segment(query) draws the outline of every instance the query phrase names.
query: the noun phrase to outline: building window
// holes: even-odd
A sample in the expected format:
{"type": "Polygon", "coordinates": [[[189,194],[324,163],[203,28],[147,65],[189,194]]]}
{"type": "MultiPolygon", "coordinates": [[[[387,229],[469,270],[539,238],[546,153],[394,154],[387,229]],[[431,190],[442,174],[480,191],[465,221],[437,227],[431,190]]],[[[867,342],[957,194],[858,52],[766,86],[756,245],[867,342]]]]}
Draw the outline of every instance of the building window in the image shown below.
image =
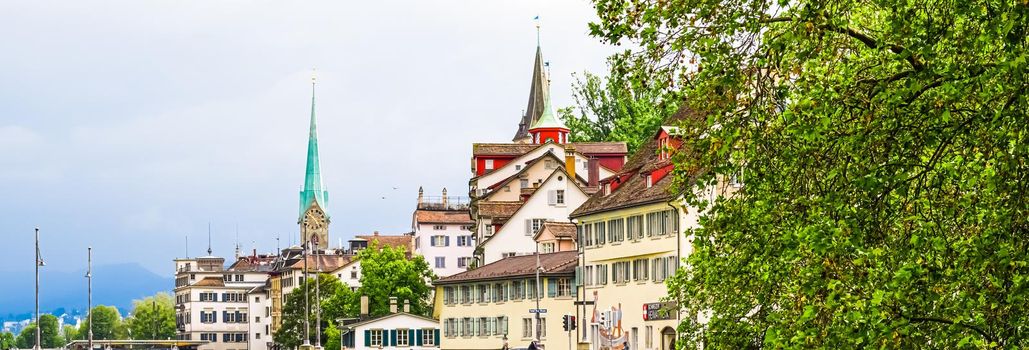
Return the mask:
{"type": "Polygon", "coordinates": [[[526,285],[526,298],[531,299],[535,299],[537,296],[539,292],[536,281],[533,279],[529,280],[527,280],[526,285]]]}
{"type": "Polygon", "coordinates": [[[608,221],[607,226],[608,236],[610,242],[617,242],[624,241],[624,219],[616,219],[608,221]]]}
{"type": "Polygon", "coordinates": [[[532,338],[533,336],[532,322],[532,318],[523,318],[523,328],[522,337],[525,338],[532,338]]]}
{"type": "Polygon", "coordinates": [[[434,225],[433,228],[435,230],[445,230],[446,228],[446,226],[444,225],[434,225]]]}
{"type": "Polygon", "coordinates": [[[254,333],[254,338],[256,339],[260,339],[260,333],[254,333]]]}
{"type": "Polygon", "coordinates": [[[561,278],[557,280],[557,297],[564,297],[571,296],[571,281],[567,278],[561,278]]]}
{"type": "Polygon", "coordinates": [[[635,215],[627,218],[627,237],[632,240],[635,240],[643,238],[645,234],[643,228],[644,224],[642,215],[635,215]]]}
{"type": "Polygon", "coordinates": [[[525,294],[524,286],[523,281],[517,280],[512,282],[512,286],[511,299],[514,300],[523,299],[525,294]]]}
{"type": "Polygon", "coordinates": [[[544,317],[540,317],[538,326],[540,329],[540,338],[542,339],[546,337],[547,326],[546,318],[544,317]]]}
{"type": "Polygon", "coordinates": [[[459,268],[464,268],[469,266],[473,258],[471,257],[459,257],[457,263],[459,268]]]}
{"type": "Polygon", "coordinates": [[[557,200],[557,204],[561,205],[565,204],[565,190],[557,190],[556,192],[557,200]]]}
{"type": "Polygon", "coordinates": [[[435,235],[431,237],[431,246],[436,247],[444,247],[449,246],[449,238],[448,236],[440,235],[435,235]]]}
{"type": "Polygon", "coordinates": [[[462,319],[461,336],[465,337],[472,336],[473,334],[473,319],[467,317],[462,319]]]}
{"type": "Polygon", "coordinates": [[[351,279],[358,279],[358,273],[359,271],[355,268],[354,267],[351,271],[351,279]]]}
{"type": "Polygon", "coordinates": [[[396,344],[398,346],[409,346],[410,344],[409,333],[409,329],[397,329],[396,344]]]}
{"type": "Polygon", "coordinates": [[[530,236],[534,235],[543,225],[546,220],[547,219],[537,218],[535,219],[525,219],[526,229],[525,235],[530,236]]]}
{"type": "Polygon", "coordinates": [[[523,178],[521,179],[520,180],[520,188],[524,189],[529,187],[529,181],[527,178],[523,178]]]}
{"type": "Polygon", "coordinates": [[[651,188],[653,185],[652,176],[651,174],[647,174],[646,177],[646,186],[647,188],[651,188]]]}
{"type": "Polygon", "coordinates": [[[422,329],[422,345],[431,347],[435,345],[435,334],[436,330],[431,328],[422,329]]]}
{"type": "Polygon", "coordinates": [[[605,244],[606,240],[606,224],[603,222],[597,222],[592,225],[595,237],[594,241],[596,245],[601,245],[605,244]]]}
{"type": "Polygon", "coordinates": [[[490,291],[491,287],[488,283],[483,285],[479,285],[478,288],[479,293],[478,296],[478,301],[481,303],[486,303],[490,302],[490,291]]]}
{"type": "Polygon", "coordinates": [[[542,243],[541,246],[541,252],[544,253],[553,253],[555,250],[555,243],[549,242],[547,243],[542,243]]]}
{"type": "Polygon", "coordinates": [[[471,246],[471,236],[466,235],[462,235],[457,237],[457,246],[471,246]]]}
{"type": "Polygon", "coordinates": [[[490,335],[490,321],[485,317],[480,317],[477,321],[477,333],[476,335],[481,337],[490,335]]]}
{"type": "Polygon", "coordinates": [[[645,345],[648,349],[653,347],[653,326],[646,326],[645,335],[645,345]]]}
{"type": "Polygon", "coordinates": [[[470,286],[461,286],[461,302],[466,303],[470,303],[472,299],[472,295],[471,288],[470,286]]]}
{"type": "Polygon", "coordinates": [[[435,267],[438,268],[445,268],[445,257],[435,257],[435,267]]]}
{"type": "Polygon", "coordinates": [[[637,327],[632,327],[631,330],[632,341],[632,345],[631,348],[636,349],[638,349],[639,338],[638,335],[639,332],[637,327]]]}
{"type": "Polygon", "coordinates": [[[370,346],[375,347],[380,347],[384,345],[383,340],[384,330],[380,329],[374,329],[369,331],[369,342],[370,346]]]}
{"type": "Polygon", "coordinates": [[[494,169],[494,160],[492,159],[486,159],[485,162],[485,170],[490,170],[494,169]]]}

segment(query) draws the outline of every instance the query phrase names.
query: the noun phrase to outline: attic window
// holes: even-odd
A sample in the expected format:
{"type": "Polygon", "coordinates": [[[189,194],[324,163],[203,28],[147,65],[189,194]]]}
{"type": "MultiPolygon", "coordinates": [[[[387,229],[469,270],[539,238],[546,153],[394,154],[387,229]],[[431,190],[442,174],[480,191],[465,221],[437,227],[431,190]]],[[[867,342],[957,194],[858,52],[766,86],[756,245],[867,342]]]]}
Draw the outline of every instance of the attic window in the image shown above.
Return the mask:
{"type": "Polygon", "coordinates": [[[647,174],[646,177],[646,186],[647,188],[651,188],[653,185],[652,176],[651,174],[647,174]]]}
{"type": "Polygon", "coordinates": [[[604,190],[603,188],[604,195],[609,195],[611,194],[610,183],[605,183],[604,186],[604,190]]]}

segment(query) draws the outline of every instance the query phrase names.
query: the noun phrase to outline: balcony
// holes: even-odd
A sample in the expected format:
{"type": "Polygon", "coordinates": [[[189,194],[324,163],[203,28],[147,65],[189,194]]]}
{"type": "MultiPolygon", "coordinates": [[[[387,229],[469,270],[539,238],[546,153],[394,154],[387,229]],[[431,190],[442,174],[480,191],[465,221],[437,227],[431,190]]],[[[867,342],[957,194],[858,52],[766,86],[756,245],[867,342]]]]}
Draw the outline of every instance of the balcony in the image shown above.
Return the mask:
{"type": "Polygon", "coordinates": [[[456,196],[449,196],[445,197],[441,196],[424,196],[417,206],[417,209],[422,210],[468,210],[470,201],[468,197],[456,196]]]}

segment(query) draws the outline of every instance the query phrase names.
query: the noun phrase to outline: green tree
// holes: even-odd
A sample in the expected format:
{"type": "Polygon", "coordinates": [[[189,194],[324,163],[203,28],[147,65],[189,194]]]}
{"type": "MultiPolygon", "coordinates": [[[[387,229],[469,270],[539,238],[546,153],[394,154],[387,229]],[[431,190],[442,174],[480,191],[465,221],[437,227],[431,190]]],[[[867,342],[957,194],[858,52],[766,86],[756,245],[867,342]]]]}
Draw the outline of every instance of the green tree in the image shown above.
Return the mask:
{"type": "Polygon", "coordinates": [[[677,344],[685,348],[728,349],[753,348],[1029,348],[1029,202],[1029,136],[1027,56],[1029,41],[1029,8],[1025,0],[912,1],[782,0],[593,0],[600,19],[591,32],[608,42],[638,46],[628,61],[670,89],[682,91],[697,118],[684,121],[684,146],[676,156],[676,177],[691,203],[706,210],[693,234],[694,252],[668,287],[685,314],[677,344]],[[706,189],[724,174],[740,172],[745,185],[708,203],[687,188],[697,183],[706,189]]]}
{"type": "MultiPolygon", "coordinates": [[[[39,319],[41,344],[43,348],[56,348],[65,346],[63,337],[61,336],[57,317],[49,314],[42,314],[39,319]]],[[[15,342],[18,348],[27,349],[36,346],[35,335],[37,324],[34,322],[24,328],[18,336],[15,342]]]]}
{"type": "Polygon", "coordinates": [[[90,322],[93,323],[92,331],[94,340],[105,340],[128,339],[128,330],[124,323],[119,311],[113,306],[98,305],[92,309],[91,316],[82,320],[77,335],[79,339],[86,339],[88,336],[90,322]]]}
{"type": "MultiPolygon", "coordinates": [[[[330,299],[341,289],[350,291],[344,287],[336,277],[328,274],[320,274],[316,276],[313,273],[311,279],[303,282],[286,296],[281,327],[274,333],[274,339],[276,343],[287,348],[294,348],[303,344],[305,331],[305,314],[309,317],[311,339],[312,345],[316,342],[314,337],[319,336],[317,332],[316,315],[317,305],[330,299]],[[316,289],[314,283],[319,283],[320,301],[316,296],[316,289]],[[305,299],[305,286],[311,281],[307,287],[309,299],[305,299]],[[306,301],[310,301],[310,313],[306,313],[307,309],[306,301]]],[[[323,308],[321,320],[323,333],[330,327],[329,322],[336,317],[323,308]]],[[[327,339],[322,335],[323,345],[327,339]]]]}
{"type": "Polygon", "coordinates": [[[571,131],[569,137],[572,142],[626,141],[630,153],[652,137],[662,122],[678,108],[679,102],[674,93],[665,91],[660,84],[653,84],[647,80],[631,79],[639,73],[630,73],[624,63],[626,54],[618,54],[609,59],[610,72],[605,78],[586,72],[583,77],[577,77],[573,87],[573,94],[578,108],[569,107],[558,110],[558,114],[571,131]]]}
{"type": "Polygon", "coordinates": [[[61,332],[63,339],[64,344],[67,344],[77,339],[77,334],[78,332],[75,326],[69,324],[65,324],[61,329],[61,332]]]}
{"type": "MultiPolygon", "coordinates": [[[[360,279],[361,286],[357,289],[357,295],[368,296],[369,300],[369,314],[374,317],[389,314],[389,297],[396,297],[399,302],[407,301],[410,303],[410,310],[411,314],[426,315],[431,311],[428,304],[430,291],[429,283],[436,278],[424,259],[418,258],[408,258],[404,248],[380,247],[377,242],[373,242],[368,249],[364,249],[359,252],[357,257],[360,261],[362,275],[360,279]]],[[[359,298],[352,298],[353,302],[359,303],[359,298]]]]}
{"type": "Polygon", "coordinates": [[[10,332],[0,332],[0,350],[6,350],[11,349],[16,346],[16,342],[14,334],[10,332]]]}
{"type": "Polygon", "coordinates": [[[162,292],[152,296],[133,301],[133,309],[130,317],[125,322],[129,331],[133,339],[174,339],[176,335],[176,325],[174,305],[174,300],[170,294],[162,292]]]}

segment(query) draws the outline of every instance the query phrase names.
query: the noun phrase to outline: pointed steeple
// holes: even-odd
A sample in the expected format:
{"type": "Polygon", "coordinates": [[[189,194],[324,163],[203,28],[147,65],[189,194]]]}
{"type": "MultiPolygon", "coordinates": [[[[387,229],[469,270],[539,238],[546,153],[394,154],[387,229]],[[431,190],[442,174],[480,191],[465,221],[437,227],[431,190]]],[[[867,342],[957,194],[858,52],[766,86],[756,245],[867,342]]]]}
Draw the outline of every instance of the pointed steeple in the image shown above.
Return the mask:
{"type": "Polygon", "coordinates": [[[320,162],[317,135],[315,105],[315,76],[312,74],[312,94],[310,124],[305,177],[303,191],[300,192],[300,209],[299,218],[302,219],[304,214],[310,206],[317,204],[328,216],[327,209],[328,193],[323,185],[320,169],[320,162]]]}
{"type": "Polygon", "coordinates": [[[530,130],[542,128],[551,128],[568,129],[566,125],[557,117],[553,111],[549,91],[546,91],[545,102],[544,101],[543,113],[539,117],[532,125],[530,130]]]}
{"type": "Polygon", "coordinates": [[[549,81],[547,78],[539,42],[536,51],[529,93],[528,103],[515,135],[512,141],[528,141],[530,137],[528,131],[544,113],[546,101],[549,94],[549,81]]]}

